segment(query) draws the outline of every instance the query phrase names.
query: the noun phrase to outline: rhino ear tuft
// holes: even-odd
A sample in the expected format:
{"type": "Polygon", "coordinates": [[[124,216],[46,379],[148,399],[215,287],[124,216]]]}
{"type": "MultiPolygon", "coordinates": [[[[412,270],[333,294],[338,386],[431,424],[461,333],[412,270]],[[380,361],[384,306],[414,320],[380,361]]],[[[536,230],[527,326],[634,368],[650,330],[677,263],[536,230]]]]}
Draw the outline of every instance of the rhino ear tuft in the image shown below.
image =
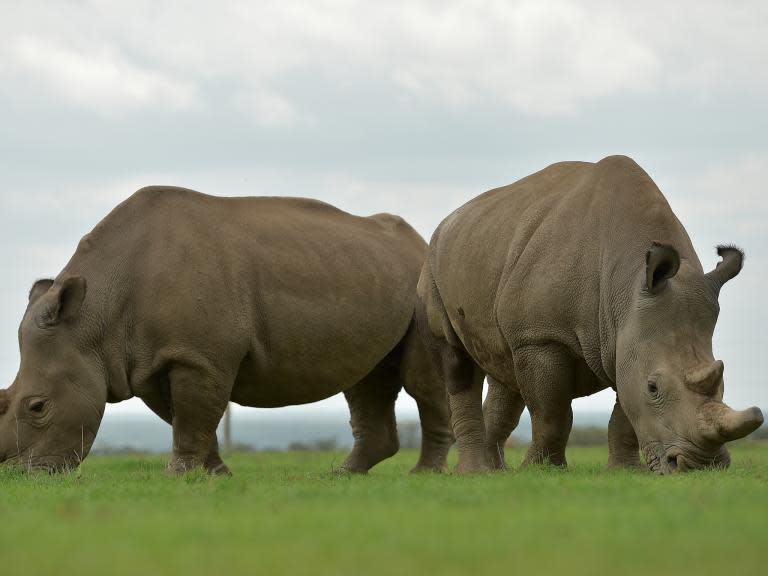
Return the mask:
{"type": "Polygon", "coordinates": [[[73,276],[64,280],[58,285],[54,284],[49,291],[52,295],[52,301],[45,311],[41,315],[39,323],[46,327],[55,326],[61,322],[74,319],[78,314],[81,308],[86,295],[87,287],[85,279],[79,276],[73,276]]]}
{"type": "Polygon", "coordinates": [[[652,246],[648,251],[646,255],[646,290],[652,294],[657,294],[663,290],[667,284],[667,280],[675,276],[679,270],[680,262],[680,258],[679,254],[675,248],[671,246],[654,242],[652,246]]]}
{"type": "Polygon", "coordinates": [[[28,297],[28,302],[30,306],[32,304],[44,294],[52,287],[54,283],[54,279],[42,279],[35,282],[30,290],[28,297]]]}
{"type": "Polygon", "coordinates": [[[734,277],[740,272],[743,265],[744,257],[744,251],[737,247],[732,245],[718,245],[717,252],[722,259],[717,265],[715,269],[706,274],[706,277],[710,279],[715,285],[718,291],[723,284],[734,277]]]}

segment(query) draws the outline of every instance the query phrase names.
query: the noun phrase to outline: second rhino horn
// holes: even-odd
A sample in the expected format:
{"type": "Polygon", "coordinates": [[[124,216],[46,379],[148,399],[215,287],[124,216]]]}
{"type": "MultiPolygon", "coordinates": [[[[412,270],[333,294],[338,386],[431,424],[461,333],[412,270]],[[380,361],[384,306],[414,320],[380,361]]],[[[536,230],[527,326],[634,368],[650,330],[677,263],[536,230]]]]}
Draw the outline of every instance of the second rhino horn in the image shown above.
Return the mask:
{"type": "Polygon", "coordinates": [[[710,396],[716,393],[722,380],[724,365],[722,361],[718,360],[711,364],[688,371],[685,375],[685,383],[688,388],[700,394],[710,396]]]}

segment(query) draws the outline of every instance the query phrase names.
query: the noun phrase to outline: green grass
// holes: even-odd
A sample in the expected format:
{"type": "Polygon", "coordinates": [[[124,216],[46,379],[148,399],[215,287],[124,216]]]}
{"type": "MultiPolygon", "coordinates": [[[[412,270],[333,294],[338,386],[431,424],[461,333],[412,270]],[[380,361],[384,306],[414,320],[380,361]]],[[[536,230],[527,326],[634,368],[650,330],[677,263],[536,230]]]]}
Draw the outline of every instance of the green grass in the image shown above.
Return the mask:
{"type": "MultiPolygon", "coordinates": [[[[705,471],[670,477],[604,470],[605,448],[575,448],[569,451],[569,470],[532,469],[477,477],[407,475],[417,456],[408,451],[378,466],[368,477],[336,477],[330,472],[344,457],[336,453],[237,454],[226,459],[236,476],[217,480],[198,474],[177,479],[164,476],[164,460],[156,456],[109,456],[89,458],[78,472],[61,476],[28,475],[0,467],[0,574],[90,574],[125,575],[246,573],[251,574],[569,574],[762,574],[768,569],[768,444],[743,444],[732,449],[733,465],[728,471],[705,471]]],[[[520,462],[523,453],[518,450],[509,453],[510,462],[520,462]]]]}

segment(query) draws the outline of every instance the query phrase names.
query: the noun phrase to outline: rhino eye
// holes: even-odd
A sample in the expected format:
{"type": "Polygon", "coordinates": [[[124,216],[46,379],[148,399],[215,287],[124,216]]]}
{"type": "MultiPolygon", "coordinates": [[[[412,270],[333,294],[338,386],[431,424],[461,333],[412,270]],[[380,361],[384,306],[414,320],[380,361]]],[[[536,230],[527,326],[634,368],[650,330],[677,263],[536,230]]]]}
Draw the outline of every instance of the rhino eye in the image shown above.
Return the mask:
{"type": "Polygon", "coordinates": [[[658,395],[658,385],[656,381],[652,380],[650,380],[647,384],[649,394],[655,397],[656,396],[658,395]]]}
{"type": "Polygon", "coordinates": [[[29,408],[31,412],[39,414],[39,413],[44,412],[43,411],[45,407],[45,401],[41,400],[39,400],[32,403],[31,403],[29,408]]]}

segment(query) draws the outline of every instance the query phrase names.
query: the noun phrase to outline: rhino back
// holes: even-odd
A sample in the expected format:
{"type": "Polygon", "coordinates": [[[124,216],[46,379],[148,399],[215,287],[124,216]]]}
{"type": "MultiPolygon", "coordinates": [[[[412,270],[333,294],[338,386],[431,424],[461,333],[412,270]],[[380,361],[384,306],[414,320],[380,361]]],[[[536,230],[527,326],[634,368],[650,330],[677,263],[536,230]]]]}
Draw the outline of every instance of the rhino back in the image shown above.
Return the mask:
{"type": "Polygon", "coordinates": [[[119,206],[83,240],[64,274],[82,274],[89,282],[92,313],[127,333],[134,382],[138,385],[170,360],[211,362],[225,369],[234,365],[237,375],[233,399],[249,405],[270,406],[308,402],[326,397],[358,381],[399,342],[412,319],[415,286],[426,249],[425,243],[406,223],[381,216],[358,218],[321,202],[295,198],[219,198],[179,188],[153,187],[141,190],[119,206]]]}
{"type": "Polygon", "coordinates": [[[560,162],[517,182],[477,197],[448,218],[433,238],[431,261],[441,297],[457,333],[469,352],[482,365],[502,373],[509,365],[509,352],[516,348],[545,341],[562,343],[583,359],[599,377],[608,378],[603,357],[616,314],[627,305],[645,254],[653,241],[668,242],[679,248],[681,255],[700,267],[689,238],[656,185],[633,160],[618,155],[596,163],[560,162]]]}

